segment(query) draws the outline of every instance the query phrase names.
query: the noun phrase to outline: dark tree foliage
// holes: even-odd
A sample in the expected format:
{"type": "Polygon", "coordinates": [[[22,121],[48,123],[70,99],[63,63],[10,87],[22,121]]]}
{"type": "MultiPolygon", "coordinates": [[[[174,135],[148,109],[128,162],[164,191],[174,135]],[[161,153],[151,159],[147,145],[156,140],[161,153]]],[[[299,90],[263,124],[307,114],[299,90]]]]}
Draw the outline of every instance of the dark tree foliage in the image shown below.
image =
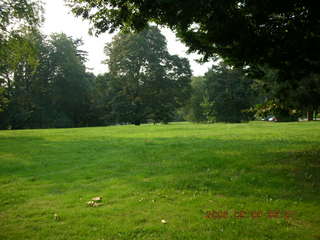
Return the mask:
{"type": "Polygon", "coordinates": [[[155,122],[170,122],[177,108],[182,106],[189,96],[191,72],[188,60],[167,53],[165,38],[156,27],[151,27],[139,34],[118,34],[113,42],[106,47],[110,72],[96,77],[86,71],[85,65],[86,57],[86,52],[79,49],[82,43],[63,34],[57,34],[47,37],[36,31],[25,30],[18,38],[8,38],[6,51],[13,50],[20,53],[15,55],[8,54],[6,58],[0,61],[4,67],[0,75],[1,85],[0,98],[0,122],[1,128],[8,129],[66,127],[74,127],[131,123],[140,124],[151,120],[155,122]]]}
{"type": "Polygon", "coordinates": [[[250,120],[250,115],[247,111],[253,104],[255,99],[254,92],[251,87],[252,80],[248,78],[242,70],[236,69],[231,68],[225,65],[222,65],[212,69],[206,73],[206,78],[209,98],[209,102],[212,102],[212,113],[215,117],[215,121],[220,122],[237,122],[246,121],[250,120]]]}
{"type": "Polygon", "coordinates": [[[162,0],[131,0],[117,1],[107,0],[103,1],[97,0],[67,0],[75,14],[91,20],[97,33],[108,31],[113,32],[116,28],[139,30],[143,29],[150,21],[158,24],[165,25],[176,31],[182,40],[189,46],[191,51],[196,51],[204,55],[205,59],[219,55],[223,57],[229,64],[239,66],[249,66],[253,69],[260,65],[267,65],[271,68],[279,70],[279,80],[288,82],[295,88],[300,84],[305,84],[300,79],[320,72],[320,14],[320,10],[317,6],[317,1],[301,0],[284,0],[275,2],[271,0],[260,1],[246,0],[178,0],[174,1],[162,0]]]}
{"type": "Polygon", "coordinates": [[[90,99],[88,104],[90,108],[88,112],[83,114],[87,115],[88,121],[88,125],[93,126],[103,126],[108,125],[115,124],[114,116],[111,113],[110,99],[112,99],[112,94],[110,90],[111,75],[108,73],[104,73],[106,74],[96,76],[92,74],[89,75],[91,84],[90,99]]]}
{"type": "Polygon", "coordinates": [[[0,75],[0,88],[2,88],[2,96],[0,96],[0,102],[2,106],[0,113],[1,124],[1,128],[6,127],[14,114],[15,116],[14,125],[24,125],[25,120],[29,118],[32,106],[31,102],[32,94],[32,76],[34,73],[38,63],[38,55],[37,50],[38,40],[40,36],[38,32],[22,29],[20,32],[20,36],[11,35],[2,46],[6,46],[1,51],[3,58],[0,58],[0,64],[1,68],[0,75]]]}
{"type": "Polygon", "coordinates": [[[53,51],[50,54],[52,69],[49,77],[52,81],[52,103],[53,107],[57,113],[55,116],[56,120],[55,124],[57,127],[64,126],[81,126],[85,125],[86,120],[84,117],[89,108],[88,104],[89,100],[90,82],[88,82],[88,77],[85,71],[84,58],[82,55],[83,52],[78,49],[82,41],[74,40],[63,34],[58,34],[51,36],[51,46],[53,51]]]}
{"type": "MultiPolygon", "coordinates": [[[[72,39],[63,34],[56,34],[47,39],[39,33],[35,32],[31,32],[22,37],[28,39],[33,51],[23,51],[19,58],[15,58],[11,68],[7,68],[7,75],[2,78],[4,82],[3,87],[8,102],[0,115],[1,128],[11,128],[15,129],[26,128],[71,127],[84,126],[89,122],[87,111],[88,113],[90,109],[90,100],[92,76],[86,73],[84,63],[83,51],[78,50],[81,42],[72,39]],[[36,60],[35,64],[30,60],[36,60]]],[[[16,42],[12,41],[13,46],[19,46],[20,41],[16,42]]],[[[22,46],[20,48],[29,49],[22,46]]]]}
{"type": "Polygon", "coordinates": [[[2,0],[0,3],[0,77],[6,75],[8,71],[15,67],[18,60],[18,58],[23,58],[27,51],[31,60],[31,51],[29,39],[23,37],[29,32],[35,31],[39,25],[41,21],[40,13],[42,9],[40,4],[38,2],[30,0],[2,0]]]}
{"type": "Polygon", "coordinates": [[[191,88],[191,94],[190,98],[187,102],[187,104],[181,109],[183,118],[189,121],[196,122],[208,122],[210,117],[208,118],[207,112],[209,104],[205,104],[208,103],[208,94],[206,80],[204,77],[192,77],[191,88]]]}
{"type": "Polygon", "coordinates": [[[193,80],[192,87],[192,95],[189,102],[184,109],[185,115],[188,120],[199,122],[227,122],[234,123],[251,120],[253,114],[248,111],[256,102],[255,90],[251,86],[253,81],[247,77],[244,71],[230,67],[222,63],[221,65],[212,67],[206,74],[204,78],[197,78],[193,80]]]}
{"type": "Polygon", "coordinates": [[[138,125],[149,120],[156,122],[168,122],[173,118],[176,109],[182,105],[188,97],[190,86],[191,71],[188,60],[168,53],[165,38],[156,27],[149,27],[139,34],[121,33],[117,34],[112,43],[107,45],[106,49],[106,53],[108,57],[107,61],[112,77],[111,82],[109,86],[111,91],[111,112],[117,122],[124,123],[132,123],[138,125]]]}
{"type": "Polygon", "coordinates": [[[37,62],[35,58],[36,53],[33,47],[32,39],[23,37],[28,33],[33,32],[41,21],[41,5],[37,1],[27,0],[2,0],[0,3],[0,119],[8,118],[4,115],[5,109],[9,106],[10,90],[12,87],[12,73],[21,66],[20,62],[28,62],[29,68],[34,68],[37,62]]]}
{"type": "Polygon", "coordinates": [[[310,121],[311,119],[312,115],[320,111],[320,75],[316,74],[312,74],[302,79],[304,83],[295,88],[285,82],[278,81],[279,75],[278,71],[267,68],[261,68],[264,72],[264,77],[260,79],[255,79],[254,86],[260,96],[257,102],[258,104],[256,108],[258,115],[264,118],[268,116],[275,116],[280,121],[295,121],[300,117],[308,115],[310,121]]]}

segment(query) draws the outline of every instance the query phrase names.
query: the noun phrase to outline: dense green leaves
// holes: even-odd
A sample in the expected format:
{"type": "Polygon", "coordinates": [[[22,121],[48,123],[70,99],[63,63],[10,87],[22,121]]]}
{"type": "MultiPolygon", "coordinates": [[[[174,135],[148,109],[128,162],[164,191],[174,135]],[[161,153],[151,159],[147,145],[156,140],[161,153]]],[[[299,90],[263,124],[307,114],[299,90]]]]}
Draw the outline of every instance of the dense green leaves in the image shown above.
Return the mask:
{"type": "Polygon", "coordinates": [[[242,70],[232,68],[222,63],[220,66],[216,66],[209,70],[203,78],[193,78],[192,87],[192,95],[190,101],[184,109],[185,115],[188,120],[199,122],[236,122],[247,121],[251,119],[252,114],[247,110],[256,103],[257,100],[255,96],[255,92],[252,87],[252,80],[250,80],[242,70]]]}
{"type": "Polygon", "coordinates": [[[212,122],[218,121],[229,122],[247,121],[251,117],[247,110],[258,104],[256,110],[264,112],[269,109],[273,115],[293,113],[308,112],[319,112],[319,51],[319,13],[313,2],[301,1],[284,1],[275,4],[270,1],[189,1],[145,0],[134,1],[67,0],[75,13],[91,20],[97,33],[122,29],[105,49],[109,72],[98,76],[85,72],[86,52],[79,49],[82,43],[63,34],[54,34],[49,38],[41,34],[36,28],[40,21],[41,4],[31,0],[5,0],[0,3],[0,116],[1,128],[74,127],[80,126],[118,124],[153,122],[168,122],[176,118],[178,113],[189,120],[212,122]],[[190,51],[196,51],[204,55],[204,60],[216,56],[222,56],[225,64],[210,70],[204,78],[194,78],[190,100],[190,84],[191,72],[188,60],[168,53],[165,38],[155,26],[150,27],[149,22],[165,25],[176,31],[179,37],[190,47],[190,51]],[[139,33],[127,30],[139,30],[139,33]]]}
{"type": "Polygon", "coordinates": [[[1,0],[0,5],[0,42],[7,36],[11,34],[11,33],[22,25],[27,26],[36,26],[41,20],[41,15],[42,7],[39,3],[39,1],[29,0],[1,0]]]}
{"type": "Polygon", "coordinates": [[[221,122],[237,122],[246,121],[250,119],[250,115],[245,110],[249,109],[254,102],[254,93],[251,87],[252,81],[248,78],[246,76],[243,71],[236,69],[229,68],[223,65],[213,69],[206,73],[207,85],[208,89],[209,101],[212,102],[212,113],[216,121],[221,122]]]}
{"type": "Polygon", "coordinates": [[[183,104],[189,95],[189,85],[191,76],[191,72],[188,60],[169,54],[166,47],[166,42],[165,38],[156,27],[149,27],[139,34],[121,33],[117,34],[112,43],[107,45],[106,49],[106,53],[108,57],[107,61],[112,77],[112,81],[110,88],[114,95],[111,100],[111,108],[116,117],[116,122],[133,123],[138,125],[149,120],[156,122],[167,122],[173,117],[175,110],[183,104]]]}
{"type": "MultiPolygon", "coordinates": [[[[19,58],[15,59],[10,62],[6,59],[10,64],[2,79],[5,98],[2,101],[5,106],[0,116],[1,124],[1,128],[32,128],[55,127],[71,127],[80,126],[88,124],[87,113],[89,110],[91,85],[91,77],[86,73],[83,58],[83,52],[78,50],[80,42],[72,39],[63,34],[55,34],[49,39],[36,32],[32,32],[21,36],[29,46],[20,46],[24,51],[24,55],[20,54],[19,58]]],[[[14,38],[13,40],[7,41],[14,46],[19,47],[20,41],[16,42],[14,38]]]]}
{"type": "Polygon", "coordinates": [[[279,81],[279,72],[266,67],[260,68],[264,73],[263,77],[255,80],[254,88],[256,89],[260,97],[259,104],[257,107],[257,113],[264,118],[271,115],[276,116],[278,120],[296,120],[303,114],[312,115],[314,111],[316,113],[320,111],[320,83],[318,74],[312,74],[309,76],[302,79],[304,83],[294,87],[286,82],[279,81]]]}
{"type": "Polygon", "coordinates": [[[9,53],[2,65],[5,70],[1,76],[3,90],[0,93],[0,103],[1,109],[0,116],[1,128],[37,128],[60,127],[73,127],[93,125],[104,125],[129,123],[140,124],[151,120],[155,122],[169,122],[173,117],[177,108],[182,106],[189,97],[191,72],[188,60],[167,53],[165,38],[156,27],[151,27],[139,34],[127,34],[121,33],[116,36],[113,42],[106,46],[107,62],[111,72],[96,77],[92,74],[87,73],[85,68],[86,52],[78,48],[83,44],[80,40],[75,40],[63,34],[54,34],[48,38],[36,31],[26,32],[17,39],[13,38],[8,41],[6,51],[22,48],[16,57],[11,59],[9,53]]]}
{"type": "Polygon", "coordinates": [[[178,36],[190,47],[190,51],[196,51],[202,54],[205,59],[219,55],[230,65],[243,66],[250,66],[252,70],[258,66],[265,65],[279,72],[278,80],[285,83],[288,87],[284,91],[303,85],[309,88],[309,83],[302,80],[320,72],[320,59],[319,55],[320,49],[320,11],[315,1],[301,0],[285,0],[275,2],[271,0],[263,1],[241,0],[200,0],[196,1],[188,0],[169,1],[165,0],[130,0],[118,1],[108,0],[104,1],[96,0],[66,0],[72,8],[75,14],[91,20],[97,33],[108,31],[113,31],[118,28],[125,29],[141,30],[150,22],[168,26],[177,32],[178,36]]]}
{"type": "MultiPolygon", "coordinates": [[[[206,81],[204,77],[192,77],[191,87],[191,96],[189,100],[185,106],[183,107],[182,112],[183,117],[187,120],[195,122],[209,122],[209,118],[207,114],[205,103],[208,98],[208,95],[206,81]]],[[[209,112],[211,111],[211,107],[210,106],[209,112]]]]}
{"type": "MultiPolygon", "coordinates": [[[[19,76],[26,79],[34,70],[37,64],[36,51],[34,47],[33,38],[30,36],[36,31],[35,28],[41,20],[40,15],[41,9],[41,5],[37,2],[30,0],[2,0],[0,3],[0,119],[3,123],[0,125],[7,125],[3,122],[7,122],[8,116],[6,113],[7,108],[9,107],[12,96],[12,90],[14,86],[13,79],[15,77],[19,78],[18,73],[16,77],[14,74],[15,73],[23,68],[25,71],[25,76],[19,76]]],[[[27,80],[25,85],[29,85],[27,80]]],[[[25,98],[23,102],[28,101],[25,98]]]]}

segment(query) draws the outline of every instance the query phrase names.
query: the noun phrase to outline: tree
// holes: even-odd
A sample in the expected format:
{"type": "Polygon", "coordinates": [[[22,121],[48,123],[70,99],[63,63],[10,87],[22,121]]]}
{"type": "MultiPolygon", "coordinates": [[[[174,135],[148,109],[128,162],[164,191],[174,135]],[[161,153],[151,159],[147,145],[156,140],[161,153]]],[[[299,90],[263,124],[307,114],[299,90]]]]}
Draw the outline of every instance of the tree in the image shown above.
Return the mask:
{"type": "Polygon", "coordinates": [[[279,76],[278,71],[265,67],[260,69],[265,72],[263,78],[259,79],[255,79],[254,87],[260,95],[260,99],[256,109],[258,114],[262,117],[273,115],[280,121],[295,121],[304,114],[308,115],[308,120],[312,120],[313,114],[318,112],[320,107],[320,83],[318,74],[313,74],[302,79],[304,83],[295,88],[294,88],[286,83],[278,80],[279,76]]]}
{"type": "Polygon", "coordinates": [[[251,87],[252,81],[245,74],[242,70],[232,68],[223,64],[213,68],[207,72],[205,76],[208,94],[208,99],[204,102],[207,106],[209,102],[211,106],[211,110],[210,114],[214,121],[221,122],[237,122],[246,121],[250,120],[251,115],[247,111],[253,104],[255,99],[254,92],[251,87]]]}
{"type": "Polygon", "coordinates": [[[257,102],[256,91],[252,87],[253,82],[243,70],[236,69],[225,64],[226,63],[221,63],[220,65],[214,66],[206,73],[204,77],[194,77],[191,84],[192,88],[191,94],[191,98],[183,109],[184,117],[186,119],[195,122],[206,122],[210,123],[215,122],[236,122],[247,121],[251,119],[253,115],[249,110],[257,102]]]}
{"type": "Polygon", "coordinates": [[[208,117],[210,110],[211,112],[211,107],[207,100],[208,100],[208,93],[207,89],[206,80],[204,77],[192,77],[191,88],[191,95],[189,100],[182,110],[183,114],[183,116],[186,120],[194,122],[208,122],[210,121],[208,117]]]}
{"type": "Polygon", "coordinates": [[[166,44],[165,37],[162,35],[157,27],[149,27],[138,34],[130,34],[120,33],[114,38],[112,43],[106,46],[107,61],[112,77],[112,81],[109,85],[113,96],[111,102],[113,114],[118,122],[139,124],[145,122],[149,119],[155,122],[163,122],[167,123],[173,116],[176,109],[184,103],[188,96],[191,73],[190,66],[188,60],[169,54],[166,48],[166,44]]]}
{"type": "Polygon", "coordinates": [[[28,59],[32,62],[35,62],[34,57],[35,53],[33,52],[32,43],[26,36],[31,36],[33,32],[37,32],[38,25],[41,21],[40,14],[42,8],[37,2],[28,0],[3,0],[0,4],[0,88],[4,83],[4,81],[8,81],[9,73],[13,71],[16,66],[18,61],[28,55],[28,59]]]}
{"type": "Polygon", "coordinates": [[[113,82],[113,76],[109,73],[105,73],[93,78],[93,89],[90,104],[90,112],[89,116],[90,120],[90,125],[110,125],[116,123],[116,118],[117,113],[112,111],[112,99],[116,98],[115,93],[111,86],[113,82]]]}
{"type": "Polygon", "coordinates": [[[204,55],[204,60],[219,55],[230,65],[250,67],[253,72],[257,73],[257,67],[266,65],[279,72],[279,80],[294,89],[309,83],[302,80],[320,72],[320,27],[320,12],[316,1],[300,0],[285,0],[275,2],[271,0],[262,1],[242,0],[201,0],[197,1],[187,0],[182,1],[152,0],[131,0],[117,1],[107,0],[103,1],[97,0],[67,0],[75,14],[91,21],[97,34],[107,31],[112,32],[118,28],[122,29],[141,30],[151,21],[161,25],[165,25],[176,31],[179,37],[190,47],[190,51],[196,51],[204,55]]]}
{"type": "Polygon", "coordinates": [[[22,67],[17,64],[23,62],[30,67],[30,69],[35,67],[36,63],[34,48],[30,38],[31,32],[34,32],[41,20],[40,15],[41,9],[41,5],[34,1],[28,0],[2,0],[0,3],[0,116],[1,124],[0,128],[5,128],[8,122],[8,118],[6,111],[10,104],[12,84],[14,75],[12,74],[18,69],[22,67]]]}
{"type": "Polygon", "coordinates": [[[2,121],[2,128],[7,126],[8,123],[15,128],[21,128],[21,126],[25,126],[30,119],[33,107],[32,100],[32,94],[33,76],[38,65],[38,42],[41,37],[37,30],[21,29],[19,38],[13,35],[8,38],[5,44],[6,48],[1,52],[5,55],[0,61],[1,68],[0,77],[0,88],[2,88],[3,95],[7,101],[6,108],[3,112],[0,117],[2,121]]]}
{"type": "Polygon", "coordinates": [[[84,64],[85,58],[84,52],[78,48],[83,44],[80,40],[75,40],[63,34],[53,34],[50,41],[51,47],[50,57],[51,71],[48,77],[52,83],[51,86],[52,105],[55,111],[55,127],[74,127],[86,125],[87,120],[86,118],[86,114],[89,110],[91,84],[89,80],[90,76],[86,73],[86,69],[84,64]]]}
{"type": "Polygon", "coordinates": [[[15,27],[23,25],[35,26],[41,21],[41,17],[40,12],[42,11],[42,7],[39,3],[39,1],[27,0],[2,0],[0,4],[0,36],[3,37],[7,34],[10,34],[15,27]]]}
{"type": "Polygon", "coordinates": [[[22,128],[74,127],[87,125],[90,120],[88,116],[90,108],[90,101],[92,89],[93,76],[87,73],[84,65],[85,57],[85,53],[79,49],[81,41],[73,39],[63,34],[55,34],[49,39],[38,32],[28,32],[23,36],[24,42],[29,44],[28,47],[21,45],[21,41],[14,38],[7,43],[14,49],[21,48],[20,54],[10,60],[6,58],[7,64],[5,75],[0,75],[3,83],[4,94],[7,100],[5,109],[0,114],[1,127],[17,129],[22,128]]]}

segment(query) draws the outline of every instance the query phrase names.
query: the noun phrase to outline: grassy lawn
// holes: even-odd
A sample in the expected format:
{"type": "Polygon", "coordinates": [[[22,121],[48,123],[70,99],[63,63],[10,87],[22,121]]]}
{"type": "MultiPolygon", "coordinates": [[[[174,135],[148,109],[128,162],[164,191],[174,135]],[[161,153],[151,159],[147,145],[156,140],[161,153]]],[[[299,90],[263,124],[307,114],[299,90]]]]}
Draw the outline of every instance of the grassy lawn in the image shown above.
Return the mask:
{"type": "Polygon", "coordinates": [[[214,124],[210,125],[183,123],[164,125],[120,126],[93,128],[37,130],[0,131],[0,240],[55,239],[78,240],[141,239],[236,239],[251,240],[270,239],[285,240],[320,239],[320,122],[282,123],[254,122],[247,124],[214,124]],[[103,205],[99,207],[89,207],[86,202],[97,196],[103,196],[103,205]]]}

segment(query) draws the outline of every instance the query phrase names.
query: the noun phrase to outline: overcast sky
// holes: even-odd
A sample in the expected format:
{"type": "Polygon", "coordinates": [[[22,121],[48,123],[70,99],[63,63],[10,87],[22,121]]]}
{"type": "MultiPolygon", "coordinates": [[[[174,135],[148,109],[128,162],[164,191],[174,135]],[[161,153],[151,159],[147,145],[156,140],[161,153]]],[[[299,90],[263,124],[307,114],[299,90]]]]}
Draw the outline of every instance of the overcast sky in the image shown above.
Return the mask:
{"type": "MultiPolygon", "coordinates": [[[[103,50],[106,43],[112,40],[113,35],[107,34],[103,34],[96,37],[88,35],[89,23],[80,18],[76,18],[70,13],[70,9],[65,6],[63,0],[45,0],[45,21],[42,29],[44,33],[48,35],[52,33],[59,32],[57,33],[63,32],[75,38],[81,38],[84,43],[83,49],[89,53],[87,67],[96,74],[107,72],[108,70],[107,66],[101,63],[105,58],[103,50]]],[[[189,59],[193,73],[196,77],[204,74],[212,64],[208,63],[200,65],[194,60],[200,57],[195,54],[187,55],[186,53],[187,47],[179,41],[176,38],[173,32],[163,27],[162,32],[166,37],[170,54],[176,54],[180,56],[186,57],[189,59]]]]}

